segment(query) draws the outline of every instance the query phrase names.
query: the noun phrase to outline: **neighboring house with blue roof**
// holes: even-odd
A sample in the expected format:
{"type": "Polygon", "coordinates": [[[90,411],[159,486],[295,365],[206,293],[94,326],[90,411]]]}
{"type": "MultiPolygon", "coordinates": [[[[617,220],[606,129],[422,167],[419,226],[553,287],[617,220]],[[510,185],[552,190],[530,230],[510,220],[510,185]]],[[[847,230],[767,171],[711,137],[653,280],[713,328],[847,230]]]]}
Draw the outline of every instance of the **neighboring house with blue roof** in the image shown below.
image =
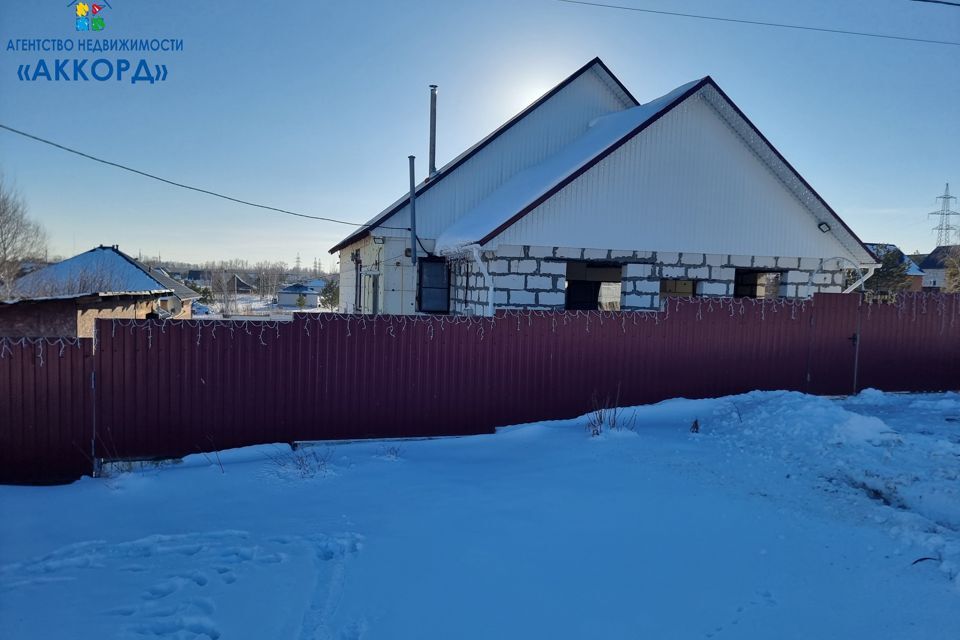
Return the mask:
{"type": "Polygon", "coordinates": [[[866,246],[882,261],[885,255],[891,251],[896,251],[900,253],[901,257],[901,262],[907,266],[906,276],[908,277],[910,285],[905,291],[910,291],[915,292],[923,290],[925,273],[915,261],[901,250],[896,245],[888,243],[866,243],[866,246]]]}
{"type": "Polygon", "coordinates": [[[415,221],[408,192],[329,250],[340,257],[340,312],[393,314],[444,313],[491,315],[498,309],[567,310],[599,309],[658,310],[668,296],[807,298],[817,292],[849,292],[844,272],[858,266],[868,277],[879,265],[874,255],[710,77],[698,79],[641,104],[599,58],[592,60],[495,131],[415,185],[415,221]]]}
{"type": "Polygon", "coordinates": [[[320,290],[303,283],[290,284],[279,291],[278,290],[277,301],[278,306],[285,307],[301,307],[300,301],[302,298],[303,302],[302,307],[306,309],[314,309],[320,307],[320,290]]]}

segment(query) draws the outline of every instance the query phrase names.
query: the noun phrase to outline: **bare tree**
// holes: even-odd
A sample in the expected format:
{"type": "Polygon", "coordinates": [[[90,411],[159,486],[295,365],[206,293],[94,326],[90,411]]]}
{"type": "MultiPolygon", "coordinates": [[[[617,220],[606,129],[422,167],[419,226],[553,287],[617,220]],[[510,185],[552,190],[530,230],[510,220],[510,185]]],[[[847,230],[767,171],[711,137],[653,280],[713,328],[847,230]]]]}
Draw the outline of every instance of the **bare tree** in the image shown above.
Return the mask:
{"type": "Polygon", "coordinates": [[[42,226],[28,217],[26,204],[22,197],[8,185],[0,173],[0,298],[9,298],[13,296],[13,285],[25,261],[43,256],[46,250],[46,234],[42,226]]]}
{"type": "Polygon", "coordinates": [[[263,261],[258,263],[253,267],[256,274],[258,293],[262,299],[271,299],[275,298],[282,282],[287,266],[284,262],[275,262],[263,261]]]}
{"type": "Polygon", "coordinates": [[[944,261],[945,268],[945,274],[944,291],[948,293],[956,293],[960,292],[960,247],[954,247],[950,249],[944,261]]]}
{"type": "Polygon", "coordinates": [[[210,287],[214,304],[219,306],[219,312],[225,315],[237,312],[236,287],[235,274],[226,267],[228,266],[222,263],[209,269],[211,276],[211,282],[210,287]]]}

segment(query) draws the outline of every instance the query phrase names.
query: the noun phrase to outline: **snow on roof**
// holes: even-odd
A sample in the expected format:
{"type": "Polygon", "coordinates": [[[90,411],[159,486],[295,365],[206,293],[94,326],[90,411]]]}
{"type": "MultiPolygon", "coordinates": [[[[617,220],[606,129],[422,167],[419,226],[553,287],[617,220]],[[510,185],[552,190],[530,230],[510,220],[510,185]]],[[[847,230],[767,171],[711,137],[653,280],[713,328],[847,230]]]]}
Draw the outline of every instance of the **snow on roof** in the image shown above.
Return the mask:
{"type": "Polygon", "coordinates": [[[696,80],[683,85],[663,96],[642,105],[603,116],[592,121],[586,133],[539,164],[519,172],[442,233],[437,240],[436,251],[442,254],[456,253],[464,247],[476,243],[586,164],[609,147],[658,115],[702,80],[696,80]]]}
{"type": "Polygon", "coordinates": [[[884,256],[891,251],[899,251],[902,257],[901,262],[907,265],[907,270],[906,275],[911,276],[923,276],[924,273],[914,260],[899,249],[896,245],[887,243],[865,243],[865,246],[879,258],[882,260],[884,256]]]}
{"type": "Polygon", "coordinates": [[[297,283],[288,285],[279,291],[279,293],[317,293],[317,290],[315,288],[302,283],[297,283]]]}
{"type": "Polygon", "coordinates": [[[124,254],[114,247],[100,246],[89,251],[23,276],[14,283],[14,295],[19,298],[66,298],[87,295],[109,295],[151,293],[170,293],[172,289],[160,283],[132,258],[124,254]]]}
{"type": "MultiPolygon", "coordinates": [[[[640,104],[636,99],[598,56],[590,61],[498,128],[443,166],[433,175],[425,179],[415,187],[417,197],[452,173],[466,161],[547,101],[554,95],[583,74],[594,68],[609,79],[631,104],[640,104]]],[[[405,193],[388,207],[372,218],[360,228],[349,235],[331,249],[329,253],[334,253],[358,239],[368,235],[371,231],[400,210],[409,202],[409,193],[405,193]]]]}

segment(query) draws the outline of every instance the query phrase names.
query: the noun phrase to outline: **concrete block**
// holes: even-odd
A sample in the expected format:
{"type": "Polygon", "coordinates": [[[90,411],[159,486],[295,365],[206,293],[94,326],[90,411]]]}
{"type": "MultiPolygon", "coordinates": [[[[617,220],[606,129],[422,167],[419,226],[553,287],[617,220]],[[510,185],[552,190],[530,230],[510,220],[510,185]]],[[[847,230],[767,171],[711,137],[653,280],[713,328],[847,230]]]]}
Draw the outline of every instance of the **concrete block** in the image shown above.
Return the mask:
{"type": "Polygon", "coordinates": [[[728,267],[711,267],[710,274],[710,278],[713,280],[729,280],[731,281],[735,279],[735,269],[728,267]]]}
{"type": "Polygon", "coordinates": [[[491,274],[499,274],[497,273],[505,274],[509,272],[509,261],[501,259],[496,259],[498,260],[493,260],[488,263],[487,267],[491,274]]]}
{"type": "Polygon", "coordinates": [[[698,266],[704,264],[705,257],[704,254],[698,253],[685,253],[681,253],[680,259],[680,263],[685,265],[698,266]]]}
{"type": "Polygon", "coordinates": [[[822,286],[817,289],[823,293],[842,293],[842,287],[839,285],[830,285],[826,286],[822,286]]]}
{"type": "Polygon", "coordinates": [[[753,261],[753,266],[757,268],[775,268],[777,265],[777,261],[775,257],[769,256],[754,256],[753,261]]]}
{"type": "Polygon", "coordinates": [[[583,253],[584,259],[589,259],[604,260],[608,259],[609,251],[605,249],[585,249],[583,253]]]}
{"type": "Polygon", "coordinates": [[[650,277],[653,273],[653,269],[652,265],[648,264],[629,263],[629,264],[624,265],[623,276],[627,278],[645,278],[650,277]]]}
{"type": "Polygon", "coordinates": [[[634,280],[634,291],[638,293],[654,293],[659,294],[660,288],[660,280],[634,280]]]}
{"type": "Polygon", "coordinates": [[[792,269],[799,269],[799,258],[783,257],[777,257],[777,266],[781,268],[792,269]]]}
{"type": "Polygon", "coordinates": [[[691,279],[706,279],[710,278],[710,267],[704,266],[700,267],[692,267],[687,270],[687,277],[691,279]]]}
{"type": "Polygon", "coordinates": [[[638,251],[634,252],[637,259],[646,260],[651,260],[655,258],[655,252],[649,251],[638,251]]]}
{"type": "Polygon", "coordinates": [[[808,298],[812,296],[814,291],[814,287],[810,285],[804,284],[797,284],[796,289],[795,296],[799,298],[808,298]]]}
{"type": "Polygon", "coordinates": [[[534,273],[538,270],[539,264],[538,260],[527,259],[523,260],[510,260],[510,269],[511,273],[523,273],[525,274],[534,273]]]}
{"type": "Polygon", "coordinates": [[[686,268],[682,267],[664,266],[661,270],[661,276],[664,278],[686,278],[686,268]]]}
{"type": "Polygon", "coordinates": [[[559,258],[582,259],[583,255],[583,250],[578,248],[562,247],[557,247],[555,254],[559,258]]]}
{"type": "Polygon", "coordinates": [[[713,266],[718,267],[727,264],[727,256],[720,254],[705,254],[705,264],[709,266],[713,266]]]}
{"type": "Polygon", "coordinates": [[[665,265],[670,265],[677,264],[680,259],[680,254],[673,252],[657,252],[657,261],[665,265]]]}
{"type": "Polygon", "coordinates": [[[630,258],[634,257],[634,251],[610,250],[610,259],[626,258],[630,258]]]}
{"type": "Polygon", "coordinates": [[[545,275],[548,274],[559,275],[566,276],[566,262],[548,261],[541,261],[540,266],[540,273],[545,275]]]}
{"type": "Polygon", "coordinates": [[[506,291],[500,290],[494,290],[494,304],[498,306],[507,304],[508,300],[508,296],[506,291]]]}
{"type": "Polygon", "coordinates": [[[529,290],[548,290],[553,289],[553,278],[549,276],[535,276],[531,275],[526,277],[526,288],[529,290]]]}
{"type": "Polygon", "coordinates": [[[787,283],[796,284],[805,283],[809,282],[811,275],[809,272],[794,270],[792,270],[787,272],[785,280],[787,283]]]}
{"type": "Polygon", "coordinates": [[[524,288],[525,284],[524,276],[520,275],[503,275],[493,277],[495,287],[505,289],[515,289],[519,290],[524,288]]]}
{"type": "Polygon", "coordinates": [[[525,247],[513,245],[501,245],[497,251],[498,256],[503,257],[525,257],[524,248],[525,247]]]}
{"type": "Polygon", "coordinates": [[[541,246],[528,246],[528,256],[532,258],[536,258],[553,257],[553,247],[541,246]]]}
{"type": "Polygon", "coordinates": [[[538,304],[556,307],[562,307],[565,303],[565,292],[552,291],[550,292],[541,292],[537,293],[537,300],[538,304]]]}
{"type": "Polygon", "coordinates": [[[846,281],[846,274],[842,271],[838,271],[833,274],[833,280],[834,284],[844,285],[846,281]]]}
{"type": "Polygon", "coordinates": [[[533,292],[525,291],[519,291],[511,290],[509,293],[509,303],[513,305],[528,305],[536,303],[536,296],[533,292]]]}
{"type": "Polygon", "coordinates": [[[752,256],[734,255],[729,255],[729,264],[735,267],[748,267],[752,266],[752,256]]]}
{"type": "Polygon", "coordinates": [[[817,258],[799,258],[799,268],[806,270],[818,270],[821,266],[822,260],[817,258]]]}
{"type": "Polygon", "coordinates": [[[697,294],[705,296],[723,296],[727,295],[727,284],[720,282],[702,282],[697,284],[697,294]]]}
{"type": "Polygon", "coordinates": [[[832,275],[828,273],[819,272],[813,274],[813,283],[817,285],[825,285],[832,284],[832,275]]]}
{"type": "Polygon", "coordinates": [[[827,259],[823,260],[821,268],[823,271],[827,271],[831,272],[841,270],[844,268],[844,261],[835,259],[827,259]]]}

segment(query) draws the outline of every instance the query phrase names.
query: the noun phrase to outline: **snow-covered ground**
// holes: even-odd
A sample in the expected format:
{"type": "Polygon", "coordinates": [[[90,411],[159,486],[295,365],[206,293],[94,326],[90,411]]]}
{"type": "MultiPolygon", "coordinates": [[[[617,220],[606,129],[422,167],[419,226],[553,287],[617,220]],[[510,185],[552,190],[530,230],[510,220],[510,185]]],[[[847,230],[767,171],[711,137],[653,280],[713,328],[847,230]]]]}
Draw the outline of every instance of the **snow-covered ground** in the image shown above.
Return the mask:
{"type": "MultiPolygon", "coordinates": [[[[324,313],[330,310],[319,308],[304,308],[280,306],[275,303],[273,298],[262,298],[258,295],[252,294],[239,294],[233,304],[233,311],[229,314],[228,319],[239,320],[292,321],[294,313],[324,313]]],[[[213,320],[224,319],[221,303],[212,303],[208,305],[199,305],[194,315],[196,319],[213,320]]]]}
{"type": "Polygon", "coordinates": [[[489,436],[398,442],[368,442],[248,448],[56,487],[0,487],[0,637],[5,639],[128,638],[312,639],[317,638],[894,638],[960,638],[960,395],[889,395],[868,391],[854,398],[835,400],[782,392],[761,392],[714,400],[676,400],[620,413],[619,423],[634,428],[589,436],[586,419],[511,427],[489,436]],[[692,420],[699,419],[700,434],[690,433],[692,420]]]}

